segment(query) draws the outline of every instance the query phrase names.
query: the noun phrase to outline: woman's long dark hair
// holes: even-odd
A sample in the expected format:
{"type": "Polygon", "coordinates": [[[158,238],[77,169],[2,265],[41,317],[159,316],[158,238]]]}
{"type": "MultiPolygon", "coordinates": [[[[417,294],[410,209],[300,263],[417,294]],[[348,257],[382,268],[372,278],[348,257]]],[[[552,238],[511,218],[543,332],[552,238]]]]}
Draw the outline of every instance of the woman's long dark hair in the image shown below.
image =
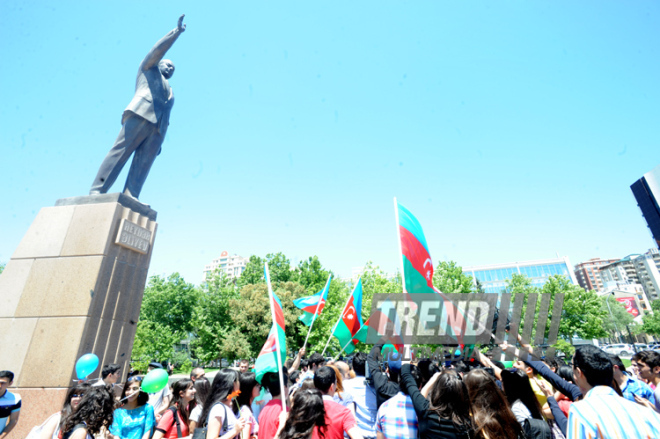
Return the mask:
{"type": "Polygon", "coordinates": [[[198,405],[204,406],[205,402],[209,395],[211,387],[211,385],[207,378],[202,377],[195,380],[195,385],[196,393],[195,397],[198,405]]]}
{"type": "MultiPolygon", "coordinates": [[[[121,404],[125,405],[128,401],[123,399],[127,396],[127,390],[131,382],[136,382],[141,383],[143,377],[137,376],[129,376],[127,380],[124,382],[121,396],[120,398],[121,404]]],[[[139,407],[147,404],[149,400],[149,396],[145,391],[140,390],[137,401],[137,406],[139,407]]]]}
{"type": "Polygon", "coordinates": [[[522,435],[522,429],[511,410],[504,394],[498,387],[494,379],[484,369],[474,369],[464,376],[464,382],[468,390],[477,437],[483,432],[483,436],[491,438],[516,439],[522,435]]]}
{"type": "Polygon", "coordinates": [[[259,384],[256,380],[256,375],[252,372],[248,372],[244,373],[241,373],[239,378],[240,386],[240,393],[237,399],[237,404],[233,404],[233,410],[235,414],[238,414],[240,407],[245,406],[250,408],[253,390],[255,386],[259,384]]]}
{"type": "Polygon", "coordinates": [[[192,410],[196,405],[196,400],[194,399],[188,403],[185,407],[181,405],[183,402],[181,394],[194,387],[194,383],[191,379],[185,378],[174,383],[172,390],[173,396],[169,407],[176,406],[183,420],[187,425],[189,421],[189,415],[192,410]]]}
{"type": "Polygon", "coordinates": [[[316,426],[318,430],[319,437],[324,438],[327,427],[325,420],[325,410],[321,392],[316,389],[310,389],[304,390],[300,389],[294,394],[292,405],[285,424],[277,439],[308,439],[316,426]]]}
{"type": "Polygon", "coordinates": [[[73,409],[71,405],[71,400],[74,395],[84,395],[87,390],[91,387],[89,383],[85,381],[78,381],[75,385],[69,388],[65,397],[65,400],[62,408],[59,426],[60,430],[64,427],[64,420],[72,413],[73,409]]]}
{"type": "Polygon", "coordinates": [[[76,410],[69,414],[63,421],[62,433],[67,433],[73,429],[77,424],[85,424],[87,432],[91,435],[98,434],[103,426],[109,427],[113,422],[114,398],[110,386],[93,386],[86,390],[76,410]]]}
{"type": "Polygon", "coordinates": [[[434,411],[442,418],[451,420],[454,424],[461,425],[469,430],[473,430],[470,415],[470,402],[467,389],[460,376],[452,370],[445,370],[440,375],[430,391],[429,398],[430,403],[429,410],[434,411]]]}
{"type": "Polygon", "coordinates": [[[221,402],[227,399],[228,395],[234,391],[234,383],[239,380],[239,372],[232,369],[225,368],[217,372],[212,383],[210,394],[204,404],[200,419],[199,426],[205,426],[208,419],[208,415],[213,405],[221,402]]]}
{"type": "Polygon", "coordinates": [[[516,400],[520,400],[527,408],[530,412],[533,418],[543,420],[541,407],[532,389],[529,378],[525,372],[519,369],[507,369],[501,372],[502,377],[502,381],[507,399],[512,406],[516,400]]]}
{"type": "Polygon", "coordinates": [[[573,373],[572,366],[562,365],[557,368],[556,374],[565,380],[569,382],[574,383],[573,373]]]}

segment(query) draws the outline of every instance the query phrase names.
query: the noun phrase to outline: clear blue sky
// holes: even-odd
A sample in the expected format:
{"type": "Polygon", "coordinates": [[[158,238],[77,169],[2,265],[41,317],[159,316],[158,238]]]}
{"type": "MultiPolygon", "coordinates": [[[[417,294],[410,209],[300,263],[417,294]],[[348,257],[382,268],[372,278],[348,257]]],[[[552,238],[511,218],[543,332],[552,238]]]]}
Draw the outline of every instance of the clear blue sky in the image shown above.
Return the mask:
{"type": "MultiPolygon", "coordinates": [[[[2,208],[0,216],[0,261],[6,263],[41,207],[51,206],[60,198],[86,194],[100,164],[119,131],[121,113],[132,97],[137,67],[149,49],[186,14],[187,29],[168,54],[177,67],[171,82],[176,99],[167,136],[140,198],[157,210],[159,223],[150,274],[182,273],[187,280],[198,283],[204,266],[224,250],[246,256],[283,251],[294,263],[313,254],[342,277],[370,259],[392,273],[399,263],[392,197],[396,197],[421,220],[434,261],[454,260],[463,266],[568,256],[573,264],[594,257],[621,257],[653,247],[653,241],[628,186],[660,162],[660,34],[660,3],[651,1],[465,2],[431,1],[387,2],[194,2],[80,2],[0,1],[0,121],[2,208]]],[[[122,174],[111,192],[122,190],[126,172],[122,174]]]]}

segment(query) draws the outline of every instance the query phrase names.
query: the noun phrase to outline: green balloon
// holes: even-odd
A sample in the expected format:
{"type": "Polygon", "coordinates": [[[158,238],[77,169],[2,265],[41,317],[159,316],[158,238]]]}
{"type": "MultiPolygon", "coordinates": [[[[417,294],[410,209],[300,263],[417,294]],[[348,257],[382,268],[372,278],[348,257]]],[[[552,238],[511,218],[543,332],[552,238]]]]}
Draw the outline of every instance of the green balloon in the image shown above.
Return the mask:
{"type": "Polygon", "coordinates": [[[154,369],[146,375],[142,381],[141,389],[147,393],[156,393],[163,389],[168,383],[169,377],[167,373],[164,369],[154,369]]]}
{"type": "Polygon", "coordinates": [[[504,361],[503,363],[506,369],[513,367],[513,361],[504,361]]]}

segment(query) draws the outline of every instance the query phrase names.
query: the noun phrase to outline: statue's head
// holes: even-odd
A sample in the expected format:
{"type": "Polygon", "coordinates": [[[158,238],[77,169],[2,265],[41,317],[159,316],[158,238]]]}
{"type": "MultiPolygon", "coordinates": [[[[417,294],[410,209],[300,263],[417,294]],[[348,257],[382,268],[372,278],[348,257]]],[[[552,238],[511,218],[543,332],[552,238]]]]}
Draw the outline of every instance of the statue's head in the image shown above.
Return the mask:
{"type": "Polygon", "coordinates": [[[167,79],[171,78],[173,74],[175,69],[174,65],[171,60],[167,59],[164,59],[159,62],[159,69],[162,75],[167,79]]]}

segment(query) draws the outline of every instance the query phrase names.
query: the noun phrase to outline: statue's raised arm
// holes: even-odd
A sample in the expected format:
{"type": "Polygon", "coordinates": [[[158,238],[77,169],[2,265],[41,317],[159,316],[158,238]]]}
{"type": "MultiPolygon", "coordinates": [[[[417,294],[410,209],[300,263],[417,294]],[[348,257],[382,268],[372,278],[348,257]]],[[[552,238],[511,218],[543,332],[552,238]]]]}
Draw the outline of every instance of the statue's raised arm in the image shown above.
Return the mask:
{"type": "Polygon", "coordinates": [[[158,41],[143,60],[140,66],[141,71],[145,71],[157,64],[161,61],[165,54],[171,47],[180,35],[187,28],[183,21],[185,14],[180,16],[180,17],[176,28],[171,31],[158,41]]]}

